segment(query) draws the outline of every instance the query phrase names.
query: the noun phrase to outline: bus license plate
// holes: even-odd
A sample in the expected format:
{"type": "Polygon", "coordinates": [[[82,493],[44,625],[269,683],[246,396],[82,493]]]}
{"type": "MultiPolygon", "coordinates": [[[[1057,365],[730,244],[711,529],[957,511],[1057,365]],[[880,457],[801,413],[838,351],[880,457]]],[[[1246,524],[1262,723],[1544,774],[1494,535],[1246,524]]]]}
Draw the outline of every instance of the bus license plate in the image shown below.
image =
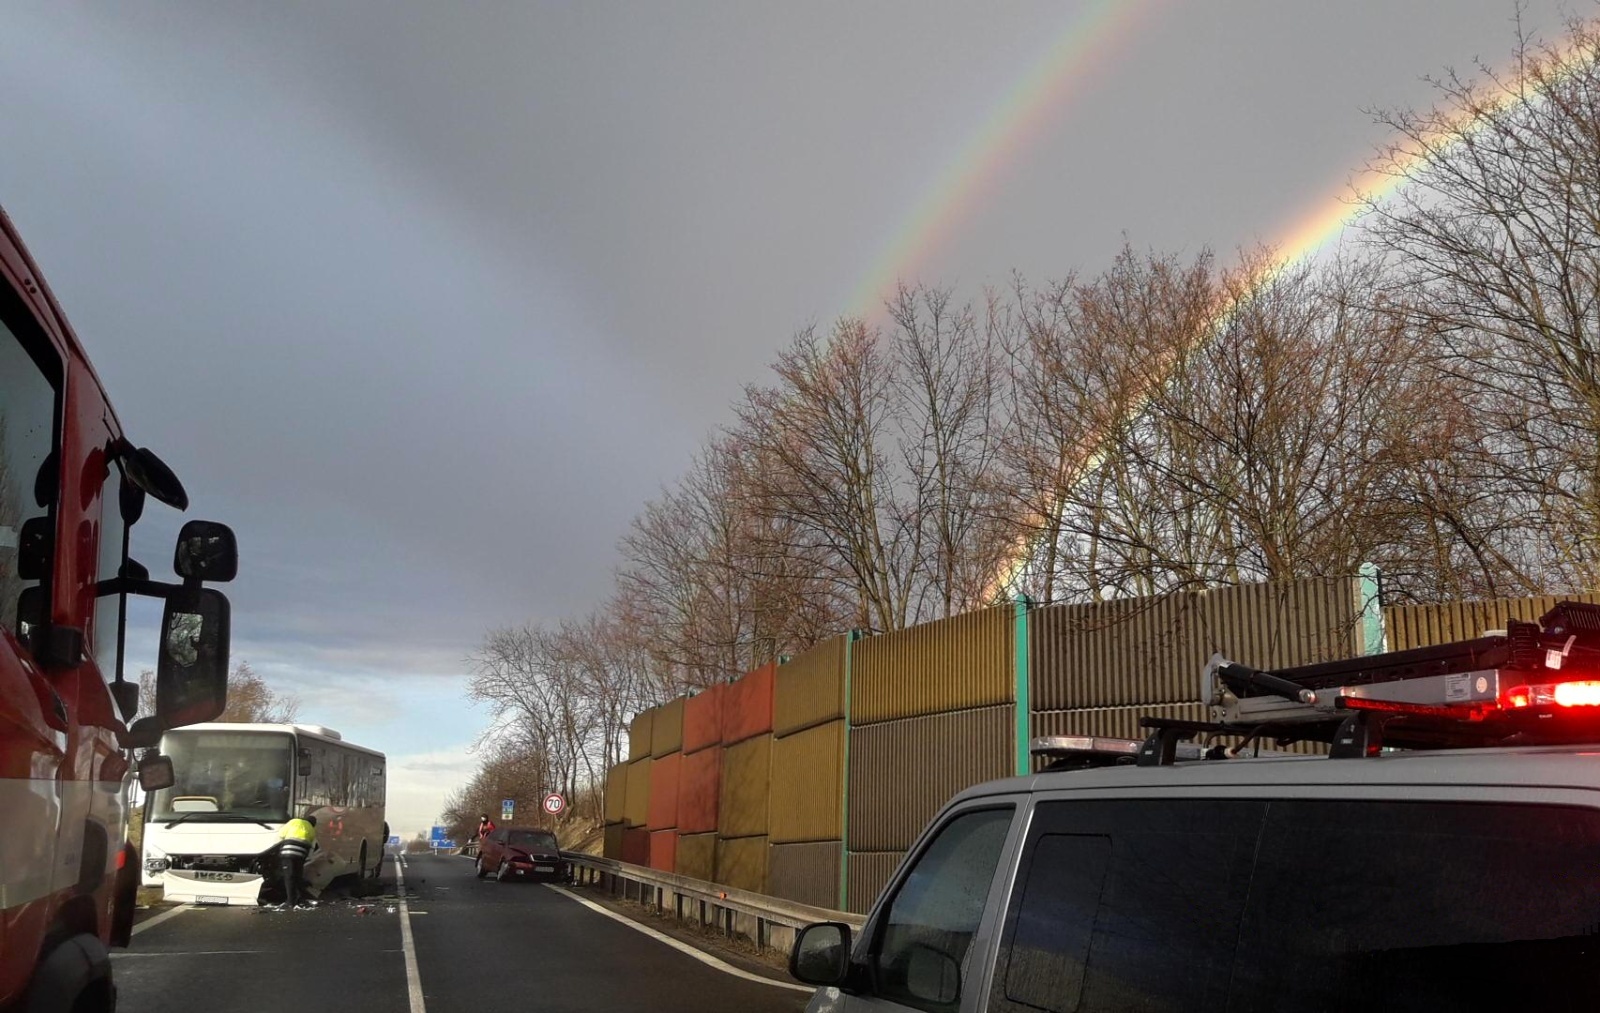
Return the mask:
{"type": "Polygon", "coordinates": [[[550,873],[555,871],[554,866],[542,865],[537,865],[533,868],[535,872],[546,873],[550,873]]]}
{"type": "Polygon", "coordinates": [[[214,896],[197,896],[195,903],[202,905],[218,905],[227,906],[229,902],[228,897],[214,896]]]}

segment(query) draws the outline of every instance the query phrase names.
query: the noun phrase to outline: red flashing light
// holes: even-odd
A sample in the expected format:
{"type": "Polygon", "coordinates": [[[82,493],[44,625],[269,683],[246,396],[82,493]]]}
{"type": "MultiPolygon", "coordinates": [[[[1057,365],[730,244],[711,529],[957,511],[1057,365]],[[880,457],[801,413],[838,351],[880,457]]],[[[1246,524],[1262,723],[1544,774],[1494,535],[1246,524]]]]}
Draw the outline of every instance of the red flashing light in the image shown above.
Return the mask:
{"type": "Polygon", "coordinates": [[[122,848],[117,853],[115,863],[115,868],[119,871],[126,867],[128,859],[128,848],[122,848]]]}
{"type": "Polygon", "coordinates": [[[1600,706],[1600,681],[1590,681],[1561,682],[1554,687],[1554,700],[1557,705],[1566,707],[1587,706],[1600,706]]]}
{"type": "Polygon", "coordinates": [[[1550,684],[1517,686],[1504,691],[1501,696],[1502,706],[1508,709],[1520,709],[1534,707],[1600,707],[1600,680],[1576,680],[1550,684]]]}

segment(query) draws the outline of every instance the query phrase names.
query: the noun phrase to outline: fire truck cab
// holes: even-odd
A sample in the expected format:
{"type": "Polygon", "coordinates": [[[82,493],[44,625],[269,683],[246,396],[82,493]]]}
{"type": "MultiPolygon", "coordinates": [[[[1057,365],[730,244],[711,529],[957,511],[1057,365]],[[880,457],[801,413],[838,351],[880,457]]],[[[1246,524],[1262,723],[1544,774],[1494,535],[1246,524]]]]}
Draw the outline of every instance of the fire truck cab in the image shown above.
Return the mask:
{"type": "Polygon", "coordinates": [[[114,1010],[108,947],[127,944],[131,932],[139,863],[126,841],[135,750],[145,751],[139,777],[151,789],[170,783],[170,766],[151,754],[164,729],[216,717],[226,702],[229,619],[227,599],[203,582],[232,579],[238,562],[233,533],[223,525],[190,520],[180,532],[174,562],[178,582],[154,582],[145,567],[128,557],[129,531],[151,499],[183,511],[188,503],[182,485],[157,456],[127,441],[90,363],[8,218],[0,211],[0,1010],[114,1010]],[[125,678],[123,656],[128,594],[164,598],[154,711],[140,716],[139,681],[125,678]]]}

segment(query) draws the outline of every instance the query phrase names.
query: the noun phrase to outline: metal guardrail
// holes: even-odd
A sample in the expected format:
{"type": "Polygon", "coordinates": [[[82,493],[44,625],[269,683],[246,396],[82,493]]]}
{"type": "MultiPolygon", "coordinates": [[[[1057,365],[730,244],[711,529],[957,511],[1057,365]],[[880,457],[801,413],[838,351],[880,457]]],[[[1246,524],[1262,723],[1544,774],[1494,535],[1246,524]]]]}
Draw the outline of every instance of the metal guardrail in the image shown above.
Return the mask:
{"type": "Polygon", "coordinates": [[[865,916],[811,906],[609,859],[569,853],[565,855],[573,864],[575,882],[607,886],[612,892],[673,913],[682,920],[697,920],[704,924],[716,924],[729,933],[747,936],[760,946],[786,951],[796,930],[818,922],[843,922],[859,933],[866,922],[865,916]],[[742,932],[734,915],[742,916],[747,923],[742,932]],[[636,883],[638,896],[628,896],[635,892],[627,887],[636,883]],[[773,927],[785,930],[774,934],[773,927]]]}

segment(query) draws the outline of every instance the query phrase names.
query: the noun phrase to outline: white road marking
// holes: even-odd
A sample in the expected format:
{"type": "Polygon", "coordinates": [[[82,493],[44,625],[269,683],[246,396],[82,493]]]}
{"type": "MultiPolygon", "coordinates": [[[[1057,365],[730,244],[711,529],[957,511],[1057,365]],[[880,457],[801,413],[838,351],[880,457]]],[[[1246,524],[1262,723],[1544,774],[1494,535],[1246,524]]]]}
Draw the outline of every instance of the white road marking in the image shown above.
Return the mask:
{"type": "Polygon", "coordinates": [[[711,967],[737,977],[763,984],[809,994],[815,990],[811,987],[776,980],[758,975],[733,966],[690,945],[610,910],[571,891],[557,885],[546,883],[545,886],[579,903],[604,916],[636,930],[649,937],[659,941],[711,967]]]}
{"type": "Polygon", "coordinates": [[[269,953],[278,951],[258,950],[210,950],[204,951],[141,952],[137,951],[120,952],[113,953],[113,958],[152,958],[157,957],[230,955],[247,955],[269,953]]]}
{"type": "Polygon", "coordinates": [[[411,928],[404,877],[405,864],[403,859],[397,868],[396,874],[402,945],[407,981],[410,1013],[425,1013],[425,1003],[420,981],[415,946],[411,928]]]}
{"type": "Polygon", "coordinates": [[[132,927],[132,934],[136,935],[143,931],[171,918],[172,918],[194,906],[189,904],[182,904],[172,909],[158,914],[132,927]]]}

